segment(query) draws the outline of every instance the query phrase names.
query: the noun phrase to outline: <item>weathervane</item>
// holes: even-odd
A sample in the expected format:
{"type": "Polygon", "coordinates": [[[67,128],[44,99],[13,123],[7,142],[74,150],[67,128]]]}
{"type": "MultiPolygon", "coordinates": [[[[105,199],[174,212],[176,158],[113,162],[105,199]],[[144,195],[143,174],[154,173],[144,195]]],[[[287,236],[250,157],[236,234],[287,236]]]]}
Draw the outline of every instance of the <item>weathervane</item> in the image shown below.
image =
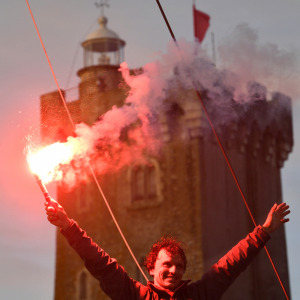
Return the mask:
{"type": "Polygon", "coordinates": [[[101,16],[105,15],[104,14],[104,7],[109,7],[108,1],[110,0],[100,0],[97,2],[95,2],[95,4],[97,8],[101,8],[101,16]]]}

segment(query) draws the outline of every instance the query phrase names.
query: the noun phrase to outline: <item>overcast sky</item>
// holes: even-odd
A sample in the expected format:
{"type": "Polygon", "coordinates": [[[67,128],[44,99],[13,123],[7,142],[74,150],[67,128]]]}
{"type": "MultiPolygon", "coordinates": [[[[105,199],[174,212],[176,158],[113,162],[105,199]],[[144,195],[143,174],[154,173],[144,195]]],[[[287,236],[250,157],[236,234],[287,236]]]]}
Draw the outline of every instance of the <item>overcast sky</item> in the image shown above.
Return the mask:
{"type": "MultiPolygon", "coordinates": [[[[39,129],[39,95],[56,89],[54,81],[32,22],[25,0],[0,1],[1,42],[0,53],[0,123],[1,141],[0,185],[1,205],[0,230],[1,234],[0,247],[0,298],[14,300],[53,299],[55,251],[55,230],[46,220],[41,194],[28,170],[23,153],[26,135],[39,129]]],[[[300,173],[300,152],[298,143],[300,139],[300,94],[295,83],[299,78],[299,56],[300,0],[294,0],[213,0],[196,0],[196,7],[211,16],[211,25],[203,44],[210,56],[212,52],[211,33],[214,32],[216,49],[229,40],[238,24],[246,23],[259,39],[254,42],[262,47],[273,44],[271,48],[279,54],[289,55],[295,59],[284,71],[290,81],[281,81],[280,89],[293,96],[293,114],[295,146],[282,171],[284,200],[292,206],[291,222],[286,225],[290,279],[293,299],[300,299],[300,261],[299,257],[300,245],[299,231],[300,225],[299,183],[300,173]]],[[[93,1],[75,0],[54,0],[48,1],[30,0],[30,4],[59,83],[62,88],[72,88],[79,83],[75,72],[82,67],[82,49],[80,44],[88,33],[97,28],[97,19],[100,14],[93,1]]],[[[126,41],[125,58],[131,68],[138,67],[150,62],[166,51],[166,45],[171,39],[161,16],[155,0],[111,0],[109,8],[104,11],[109,20],[108,27],[118,33],[121,38],[126,41]]],[[[192,0],[160,0],[164,8],[177,39],[193,40],[192,13],[192,0]]],[[[217,54],[217,66],[221,59],[217,54]]]]}

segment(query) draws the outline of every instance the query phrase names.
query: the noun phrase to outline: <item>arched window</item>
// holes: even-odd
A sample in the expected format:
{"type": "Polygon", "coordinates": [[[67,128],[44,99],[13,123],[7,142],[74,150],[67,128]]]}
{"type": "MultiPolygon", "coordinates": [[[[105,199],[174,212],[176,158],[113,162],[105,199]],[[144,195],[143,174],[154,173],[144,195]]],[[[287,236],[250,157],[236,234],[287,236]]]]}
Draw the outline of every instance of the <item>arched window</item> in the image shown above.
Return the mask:
{"type": "Polygon", "coordinates": [[[156,197],[157,191],[156,174],[156,170],[154,166],[152,164],[151,166],[147,166],[145,171],[146,173],[145,179],[146,193],[148,198],[156,197]]]}
{"type": "Polygon", "coordinates": [[[157,173],[156,169],[154,165],[142,165],[138,166],[135,166],[132,170],[131,178],[132,194],[132,201],[147,200],[148,200],[157,196],[157,173]]]}
{"type": "Polygon", "coordinates": [[[139,168],[138,166],[134,172],[134,197],[136,200],[141,199],[143,199],[145,195],[145,185],[144,187],[145,176],[143,168],[140,166],[139,168]]]}

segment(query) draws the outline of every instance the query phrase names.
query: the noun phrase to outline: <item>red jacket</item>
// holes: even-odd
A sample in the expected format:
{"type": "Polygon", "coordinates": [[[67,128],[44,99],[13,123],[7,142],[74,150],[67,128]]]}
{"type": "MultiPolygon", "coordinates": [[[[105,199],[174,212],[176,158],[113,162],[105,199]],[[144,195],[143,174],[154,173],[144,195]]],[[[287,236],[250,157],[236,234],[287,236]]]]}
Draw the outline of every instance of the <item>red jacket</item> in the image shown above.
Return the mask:
{"type": "Polygon", "coordinates": [[[118,264],[116,260],[112,258],[102,249],[74,222],[71,227],[61,233],[68,239],[69,243],[84,261],[86,267],[99,282],[101,287],[106,294],[114,300],[161,300],[176,300],[215,300],[220,299],[223,294],[241,272],[244,271],[254,257],[269,239],[269,235],[262,230],[261,226],[257,226],[246,238],[242,240],[214,265],[211,268],[201,279],[192,283],[189,281],[182,281],[182,283],[174,292],[163,290],[156,286],[150,281],[146,286],[129,277],[123,267],[118,264]]]}

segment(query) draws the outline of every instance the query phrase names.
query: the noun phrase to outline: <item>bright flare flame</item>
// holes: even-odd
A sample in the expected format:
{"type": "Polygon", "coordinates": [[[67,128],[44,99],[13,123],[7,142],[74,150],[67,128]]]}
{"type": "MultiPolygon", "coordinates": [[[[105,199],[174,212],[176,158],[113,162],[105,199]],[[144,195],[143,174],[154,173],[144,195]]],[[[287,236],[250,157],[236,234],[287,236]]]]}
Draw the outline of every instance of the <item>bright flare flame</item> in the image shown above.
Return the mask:
{"type": "Polygon", "coordinates": [[[40,177],[43,182],[45,183],[49,182],[53,180],[60,180],[62,177],[62,170],[58,167],[62,164],[66,164],[70,162],[74,156],[74,152],[70,144],[66,143],[55,143],[48,146],[37,151],[28,150],[27,159],[29,165],[32,172],[40,177]]]}

